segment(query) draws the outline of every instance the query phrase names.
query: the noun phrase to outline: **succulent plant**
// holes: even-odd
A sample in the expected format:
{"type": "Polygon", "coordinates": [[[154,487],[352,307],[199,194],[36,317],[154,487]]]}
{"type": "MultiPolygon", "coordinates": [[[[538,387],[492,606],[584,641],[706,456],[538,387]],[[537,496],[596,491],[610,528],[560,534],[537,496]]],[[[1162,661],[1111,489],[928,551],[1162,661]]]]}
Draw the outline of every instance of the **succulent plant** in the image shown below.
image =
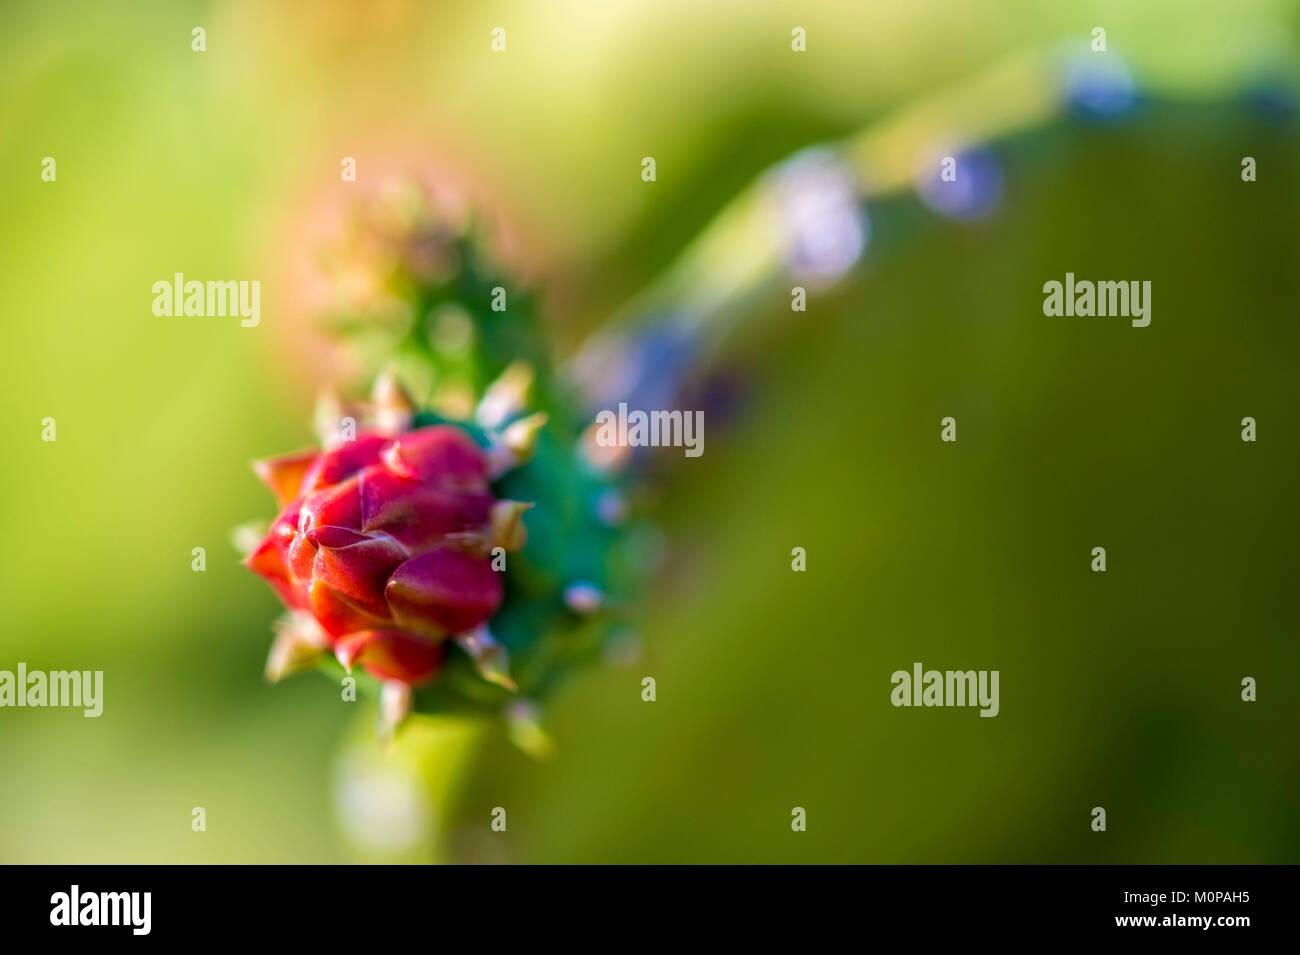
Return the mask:
{"type": "MultiPolygon", "coordinates": [[[[638,514],[637,456],[625,448],[603,448],[590,438],[593,413],[624,402],[632,409],[667,408],[691,389],[708,399],[700,371],[718,363],[737,327],[752,335],[763,319],[789,315],[787,295],[830,288],[852,272],[879,239],[917,221],[924,205],[945,219],[978,220],[996,211],[1004,195],[1002,143],[1063,115],[1108,124],[1128,117],[1142,99],[1137,81],[1113,53],[1101,65],[1068,49],[1018,56],[839,141],[803,150],[767,172],[730,203],[657,281],[559,365],[539,329],[532,296],[492,266],[477,230],[451,220],[412,182],[385,185],[360,205],[346,239],[327,253],[339,306],[329,318],[376,380],[368,402],[323,401],[317,416],[323,449],[275,459],[259,466],[284,510],[248,562],[279,592],[287,607],[267,665],[272,679],[313,666],[339,676],[349,666],[380,701],[381,726],[390,733],[411,711],[424,715],[389,754],[435,808],[440,824],[448,823],[452,795],[487,722],[458,716],[504,714],[514,742],[535,755],[549,750],[536,705],[577,666],[600,655],[623,656],[625,614],[657,559],[653,534],[638,514]],[[938,143],[963,176],[944,177],[934,151],[938,143]],[[883,215],[890,227],[874,237],[871,212],[883,215]]],[[[368,740],[353,748],[346,765],[365,766],[376,752],[368,740]]],[[[1296,97],[1290,88],[1266,101],[1289,109],[1296,97]]]]}
{"type": "Polygon", "coordinates": [[[333,321],[346,334],[380,336],[387,361],[366,401],[321,400],[316,421],[322,447],[261,461],[254,466],[283,510],[245,564],[269,582],[286,607],[266,667],[272,681],[308,668],[347,669],[382,700],[382,723],[389,732],[410,712],[503,712],[529,722],[533,708],[507,704],[537,699],[583,658],[597,657],[619,635],[617,623],[635,582],[635,527],[629,519],[625,475],[593,455],[584,425],[554,375],[537,333],[531,299],[488,268],[470,230],[448,227],[418,189],[382,192],[358,219],[344,255],[331,261],[355,285],[358,271],[370,270],[373,295],[333,321]],[[410,397],[414,386],[430,394],[424,403],[410,397]]]}

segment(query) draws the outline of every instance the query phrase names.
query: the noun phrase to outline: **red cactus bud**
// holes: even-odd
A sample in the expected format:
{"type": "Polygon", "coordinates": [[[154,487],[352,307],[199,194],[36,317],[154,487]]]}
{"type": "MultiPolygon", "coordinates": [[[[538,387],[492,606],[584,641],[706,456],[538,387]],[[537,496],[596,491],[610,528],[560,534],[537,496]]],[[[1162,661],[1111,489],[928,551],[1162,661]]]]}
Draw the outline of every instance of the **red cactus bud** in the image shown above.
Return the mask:
{"type": "Polygon", "coordinates": [[[487,457],[466,433],[451,425],[437,425],[389,438],[371,430],[324,453],[292,455],[259,463],[256,471],[280,498],[292,496],[260,545],[244,561],[250,569],[266,579],[289,609],[310,615],[339,660],[348,668],[358,663],[379,679],[417,685],[432,678],[442,660],[442,639],[477,628],[498,610],[504,587],[487,554],[464,543],[491,535],[495,498],[489,487],[487,457]]]}

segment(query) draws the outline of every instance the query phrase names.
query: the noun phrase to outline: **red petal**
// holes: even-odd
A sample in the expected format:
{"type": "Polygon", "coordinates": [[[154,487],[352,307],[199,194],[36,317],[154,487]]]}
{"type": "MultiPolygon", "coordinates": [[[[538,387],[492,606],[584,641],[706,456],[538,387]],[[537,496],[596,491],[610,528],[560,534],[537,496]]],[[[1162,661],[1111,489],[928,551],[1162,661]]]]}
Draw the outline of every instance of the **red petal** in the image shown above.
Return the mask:
{"type": "Polygon", "coordinates": [[[313,449],[265,460],[255,461],[252,466],[256,474],[275,494],[279,505],[283,507],[298,496],[305,475],[321,454],[313,449]]]}
{"type": "Polygon", "coordinates": [[[299,531],[304,534],[319,526],[333,526],[356,530],[361,528],[361,504],[359,479],[351,478],[340,484],[320,489],[308,494],[303,501],[298,526],[299,531]]]}
{"type": "Polygon", "coordinates": [[[385,617],[369,613],[323,582],[314,580],[309,587],[309,599],[310,611],[326,632],[337,638],[355,632],[382,627],[392,622],[385,617]]]}
{"type": "Polygon", "coordinates": [[[296,533],[287,550],[287,562],[291,576],[295,583],[304,586],[310,582],[317,547],[305,535],[296,533]]]}
{"type": "Polygon", "coordinates": [[[382,468],[369,468],[360,474],[361,528],[367,533],[381,531],[388,533],[410,550],[419,551],[435,545],[446,534],[481,528],[489,521],[492,499],[489,493],[453,493],[426,482],[405,479],[393,475],[382,468]]]}
{"type": "Polygon", "coordinates": [[[338,642],[335,648],[337,658],[348,669],[358,662],[371,674],[380,680],[396,680],[412,685],[418,685],[428,682],[436,672],[442,660],[443,647],[419,636],[398,630],[381,629],[353,633],[338,642]]]}
{"type": "Polygon", "coordinates": [[[302,607],[300,596],[295,587],[283,554],[276,540],[268,536],[257,549],[244,560],[245,566],[263,578],[268,582],[285,605],[291,609],[302,607]]]}
{"type": "Polygon", "coordinates": [[[369,432],[358,435],[354,440],[345,442],[333,450],[322,453],[305,475],[302,487],[304,492],[339,483],[364,468],[378,462],[380,453],[391,439],[383,435],[369,432]]]}
{"type": "Polygon", "coordinates": [[[322,582],[366,611],[380,617],[387,617],[388,611],[384,591],[387,580],[392,573],[409,555],[405,548],[386,535],[371,537],[345,528],[328,526],[315,528],[307,537],[318,547],[312,570],[313,580],[322,582]]]}
{"type": "Polygon", "coordinates": [[[394,572],[386,587],[386,595],[395,619],[404,626],[423,631],[457,633],[469,630],[491,617],[501,605],[503,587],[501,576],[493,570],[487,558],[444,546],[407,561],[394,572]]]}
{"type": "Polygon", "coordinates": [[[305,608],[305,593],[302,585],[307,577],[297,578],[293,572],[290,559],[291,546],[295,538],[299,512],[295,505],[284,510],[272,525],[266,537],[256,550],[245,559],[245,566],[268,581],[286,605],[291,608],[305,608]]]}
{"type": "Polygon", "coordinates": [[[484,491],[487,487],[487,467],[483,452],[467,434],[458,428],[448,425],[437,425],[420,429],[401,436],[386,447],[381,456],[384,464],[391,472],[399,476],[433,483],[446,490],[484,491]]]}

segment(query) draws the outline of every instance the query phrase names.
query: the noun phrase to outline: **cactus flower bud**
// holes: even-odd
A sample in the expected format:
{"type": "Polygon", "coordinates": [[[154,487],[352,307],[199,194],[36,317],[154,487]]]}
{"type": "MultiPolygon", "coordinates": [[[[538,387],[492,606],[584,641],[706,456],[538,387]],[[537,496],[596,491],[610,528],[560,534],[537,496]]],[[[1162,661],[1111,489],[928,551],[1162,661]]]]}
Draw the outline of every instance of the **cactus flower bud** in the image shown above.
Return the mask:
{"type": "Polygon", "coordinates": [[[446,638],[475,631],[498,611],[503,598],[503,582],[487,554],[471,542],[492,538],[498,502],[489,485],[487,456],[463,429],[442,423],[393,436],[371,429],[324,452],[303,452],[256,464],[254,468],[284,508],[263,540],[244,563],[268,581],[292,613],[293,627],[283,627],[267,671],[275,678],[304,667],[315,653],[329,649],[348,670],[357,664],[381,681],[416,686],[429,682],[441,666],[446,638]]]}
{"type": "MultiPolygon", "coordinates": [[[[242,528],[238,548],[289,610],[266,666],[271,679],[317,666],[333,676],[334,659],[358,679],[348,687],[377,697],[382,735],[389,736],[408,714],[502,719],[518,745],[540,757],[552,749],[533,702],[551,693],[575,669],[597,659],[619,616],[643,575],[635,521],[625,500],[633,475],[594,470],[579,445],[586,424],[585,401],[554,367],[536,296],[509,274],[482,224],[444,209],[418,183],[398,183],[363,201],[338,245],[327,250],[323,260],[335,280],[328,323],[345,343],[360,333],[357,366],[384,360],[368,398],[326,392],[313,417],[321,448],[258,463],[254,470],[275,493],[280,513],[266,530],[242,528]]],[[[647,374],[653,379],[663,349],[648,358],[647,374]]]]}

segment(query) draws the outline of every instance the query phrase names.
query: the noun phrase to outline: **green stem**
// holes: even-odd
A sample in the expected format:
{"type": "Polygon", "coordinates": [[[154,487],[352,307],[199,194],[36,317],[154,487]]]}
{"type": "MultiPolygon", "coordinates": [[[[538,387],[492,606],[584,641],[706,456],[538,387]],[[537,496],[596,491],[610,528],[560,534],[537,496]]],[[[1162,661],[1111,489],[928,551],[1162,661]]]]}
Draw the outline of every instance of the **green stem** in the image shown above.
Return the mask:
{"type": "MultiPolygon", "coordinates": [[[[335,804],[338,822],[351,851],[364,862],[451,862],[453,825],[459,816],[460,802],[469,771],[488,735],[500,723],[488,717],[414,714],[404,722],[392,740],[385,743],[376,737],[374,711],[368,712],[338,756],[335,779],[335,804]]],[[[485,807],[480,817],[484,828],[490,824],[490,807],[485,807]]]]}

